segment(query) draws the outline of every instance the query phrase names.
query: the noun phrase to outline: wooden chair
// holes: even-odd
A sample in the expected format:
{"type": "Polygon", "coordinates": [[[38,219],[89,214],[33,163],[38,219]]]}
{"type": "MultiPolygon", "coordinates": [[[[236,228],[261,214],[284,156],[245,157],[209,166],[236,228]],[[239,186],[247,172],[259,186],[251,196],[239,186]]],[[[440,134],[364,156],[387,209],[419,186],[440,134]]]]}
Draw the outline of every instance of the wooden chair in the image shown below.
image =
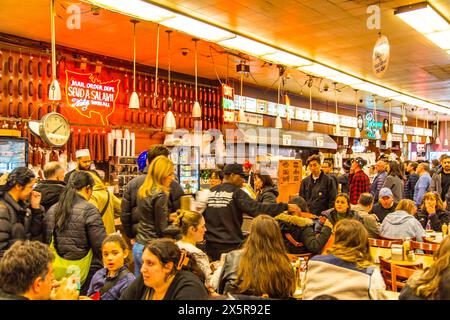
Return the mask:
{"type": "MultiPolygon", "coordinates": [[[[378,234],[378,239],[386,240],[397,241],[401,241],[402,244],[404,240],[405,239],[396,239],[385,237],[380,234],[379,236],[378,234]]],[[[409,238],[412,240],[410,241],[414,241],[417,239],[414,237],[409,238]]]]}
{"type": "Polygon", "coordinates": [[[395,264],[391,264],[391,277],[392,291],[400,292],[402,288],[406,285],[406,281],[417,271],[415,269],[407,268],[408,267],[399,266],[395,264]]]}
{"type": "Polygon", "coordinates": [[[439,243],[432,240],[429,240],[431,239],[425,236],[423,236],[422,239],[424,243],[436,244],[440,244],[439,243]]]}
{"type": "MultiPolygon", "coordinates": [[[[379,256],[380,265],[380,269],[381,273],[386,285],[386,290],[396,291],[393,289],[394,283],[393,285],[392,274],[392,266],[396,265],[390,262],[386,259],[381,256],[379,256]]],[[[423,269],[423,264],[421,263],[420,263],[408,266],[401,266],[404,268],[415,270],[423,269]]]]}
{"type": "Polygon", "coordinates": [[[440,244],[434,243],[427,243],[421,242],[411,241],[411,249],[415,250],[416,249],[423,250],[425,254],[431,255],[439,249],[440,244]]]}
{"type": "Polygon", "coordinates": [[[392,244],[402,244],[403,242],[403,240],[391,240],[379,239],[369,238],[369,242],[370,246],[384,248],[391,248],[392,244]]]}

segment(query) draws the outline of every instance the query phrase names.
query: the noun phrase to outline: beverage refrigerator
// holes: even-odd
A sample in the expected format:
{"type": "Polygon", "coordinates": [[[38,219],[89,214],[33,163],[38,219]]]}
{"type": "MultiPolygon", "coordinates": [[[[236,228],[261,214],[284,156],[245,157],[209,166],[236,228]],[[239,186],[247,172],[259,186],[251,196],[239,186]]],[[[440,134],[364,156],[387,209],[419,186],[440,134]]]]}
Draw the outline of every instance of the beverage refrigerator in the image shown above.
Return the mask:
{"type": "Polygon", "coordinates": [[[175,176],[180,184],[185,194],[190,194],[194,195],[198,191],[200,187],[200,148],[195,146],[174,146],[171,151],[170,157],[174,164],[175,170],[175,176]]]}

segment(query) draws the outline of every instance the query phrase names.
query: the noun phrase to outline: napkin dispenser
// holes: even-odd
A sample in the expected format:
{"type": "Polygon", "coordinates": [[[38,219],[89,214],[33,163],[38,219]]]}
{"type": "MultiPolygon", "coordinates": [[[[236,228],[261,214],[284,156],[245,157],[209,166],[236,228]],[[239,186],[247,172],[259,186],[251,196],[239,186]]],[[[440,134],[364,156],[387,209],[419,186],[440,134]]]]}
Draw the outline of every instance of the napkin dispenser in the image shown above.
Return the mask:
{"type": "Polygon", "coordinates": [[[403,246],[400,244],[392,244],[391,249],[391,260],[402,261],[403,259],[403,246]]]}

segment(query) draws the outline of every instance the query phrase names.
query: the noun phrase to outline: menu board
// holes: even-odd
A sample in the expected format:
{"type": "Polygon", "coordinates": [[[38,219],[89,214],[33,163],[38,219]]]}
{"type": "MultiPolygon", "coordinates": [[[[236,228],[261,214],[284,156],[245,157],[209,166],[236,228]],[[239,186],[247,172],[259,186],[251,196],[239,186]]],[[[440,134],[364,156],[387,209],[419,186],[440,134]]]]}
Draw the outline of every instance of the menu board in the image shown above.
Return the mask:
{"type": "Polygon", "coordinates": [[[302,161],[297,159],[293,160],[279,160],[278,169],[278,183],[280,196],[276,199],[279,201],[288,202],[290,196],[294,195],[298,195],[301,183],[302,171],[302,161]]]}
{"type": "Polygon", "coordinates": [[[284,105],[278,105],[278,114],[279,116],[284,118],[285,116],[286,118],[286,106],[284,105]]]}
{"type": "Polygon", "coordinates": [[[256,99],[248,97],[246,97],[245,104],[245,111],[250,112],[256,113],[257,109],[256,99]]]}
{"type": "Polygon", "coordinates": [[[257,99],[257,112],[263,114],[267,114],[267,108],[268,106],[267,101],[263,100],[261,100],[257,99]]]}
{"type": "Polygon", "coordinates": [[[268,105],[268,109],[267,107],[268,112],[267,113],[268,115],[277,116],[277,107],[276,103],[270,102],[269,100],[268,105]]]}

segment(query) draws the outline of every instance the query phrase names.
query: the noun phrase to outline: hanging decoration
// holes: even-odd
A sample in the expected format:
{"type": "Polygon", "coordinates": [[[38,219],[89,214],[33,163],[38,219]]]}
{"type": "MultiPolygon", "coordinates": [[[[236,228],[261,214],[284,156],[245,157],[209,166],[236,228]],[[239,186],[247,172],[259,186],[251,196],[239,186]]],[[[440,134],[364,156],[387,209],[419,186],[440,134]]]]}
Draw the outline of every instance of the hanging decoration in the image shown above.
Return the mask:
{"type": "Polygon", "coordinates": [[[140,21],[133,19],[129,21],[134,24],[133,25],[133,91],[130,98],[129,105],[129,109],[139,109],[140,107],[139,98],[137,93],[136,92],[136,24],[140,21]]]}
{"type": "Polygon", "coordinates": [[[436,112],[437,116],[437,120],[436,131],[436,135],[435,144],[440,145],[441,143],[440,139],[439,135],[440,137],[439,124],[439,114],[437,113],[436,112]]]}
{"type": "Polygon", "coordinates": [[[166,30],[166,31],[168,35],[168,96],[167,101],[168,111],[164,119],[163,126],[163,131],[170,134],[174,132],[176,128],[176,123],[174,115],[172,111],[173,101],[172,97],[171,96],[171,36],[172,30],[166,30]]]}
{"type": "Polygon", "coordinates": [[[197,71],[198,73],[197,58],[197,44],[199,40],[195,38],[191,40],[194,41],[195,47],[195,101],[192,113],[192,117],[195,119],[200,119],[202,115],[201,107],[198,101],[198,85],[197,80],[198,76],[197,71]]]}
{"type": "Polygon", "coordinates": [[[392,139],[391,126],[390,126],[392,119],[392,100],[393,99],[389,100],[389,117],[388,122],[389,120],[388,130],[386,140],[388,149],[392,147],[392,139]]]}
{"type": "Polygon", "coordinates": [[[55,0],[51,0],[50,4],[51,18],[51,40],[52,62],[52,80],[51,84],[49,88],[48,99],[51,101],[61,101],[61,91],[59,83],[56,77],[56,45],[55,22],[55,7],[54,9],[55,0]]]}
{"type": "Polygon", "coordinates": [[[356,119],[358,120],[357,127],[354,132],[355,133],[354,136],[357,140],[358,139],[360,138],[360,133],[362,129],[362,125],[363,123],[361,118],[361,127],[360,125],[358,109],[358,90],[355,89],[355,111],[356,119]]]}

